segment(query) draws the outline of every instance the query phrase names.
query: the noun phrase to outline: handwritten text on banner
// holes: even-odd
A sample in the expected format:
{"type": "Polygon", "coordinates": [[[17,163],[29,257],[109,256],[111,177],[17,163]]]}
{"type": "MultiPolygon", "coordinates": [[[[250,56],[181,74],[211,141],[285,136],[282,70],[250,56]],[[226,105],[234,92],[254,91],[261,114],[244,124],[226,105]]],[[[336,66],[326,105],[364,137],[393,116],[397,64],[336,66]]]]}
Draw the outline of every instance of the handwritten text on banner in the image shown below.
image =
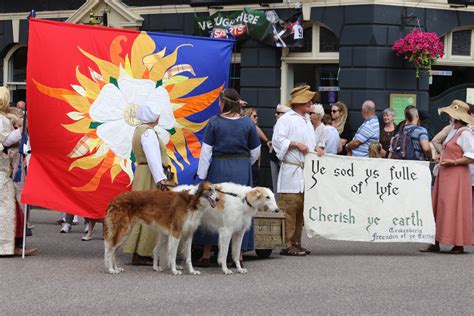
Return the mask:
{"type": "Polygon", "coordinates": [[[309,237],[317,235],[330,239],[341,240],[384,242],[417,242],[430,243],[434,242],[435,226],[432,209],[431,196],[431,176],[428,163],[420,161],[407,161],[383,159],[372,159],[329,155],[321,157],[311,153],[306,156],[304,173],[305,177],[305,193],[304,218],[306,230],[309,237]]]}

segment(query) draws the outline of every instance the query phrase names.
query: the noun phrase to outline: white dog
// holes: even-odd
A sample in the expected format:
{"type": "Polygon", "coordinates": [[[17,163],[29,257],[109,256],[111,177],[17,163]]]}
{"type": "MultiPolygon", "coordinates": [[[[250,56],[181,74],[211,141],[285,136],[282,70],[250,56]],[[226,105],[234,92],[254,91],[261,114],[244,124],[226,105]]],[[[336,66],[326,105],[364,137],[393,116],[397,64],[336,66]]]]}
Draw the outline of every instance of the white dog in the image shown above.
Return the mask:
{"type": "MultiPolygon", "coordinates": [[[[272,212],[278,212],[279,210],[273,193],[270,189],[262,187],[253,188],[233,183],[222,183],[216,185],[216,189],[218,196],[218,201],[215,208],[206,205],[201,218],[201,224],[212,231],[219,233],[219,246],[218,263],[222,266],[222,271],[226,274],[232,274],[231,270],[227,268],[227,256],[230,242],[232,239],[232,258],[236,266],[239,273],[245,273],[248,271],[242,268],[240,262],[240,251],[244,234],[250,227],[252,222],[252,218],[258,210],[265,207],[272,212]]],[[[173,188],[174,191],[190,190],[192,192],[196,191],[196,186],[183,185],[173,188]]]]}

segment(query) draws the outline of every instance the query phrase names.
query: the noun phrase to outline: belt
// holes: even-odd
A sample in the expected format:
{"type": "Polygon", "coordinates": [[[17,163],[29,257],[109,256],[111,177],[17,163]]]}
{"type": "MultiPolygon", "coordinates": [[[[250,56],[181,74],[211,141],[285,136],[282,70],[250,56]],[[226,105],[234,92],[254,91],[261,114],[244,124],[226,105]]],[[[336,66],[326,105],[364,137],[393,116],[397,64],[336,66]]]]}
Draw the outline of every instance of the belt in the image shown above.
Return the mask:
{"type": "Polygon", "coordinates": [[[148,163],[146,162],[138,162],[137,165],[148,165],[148,163]]]}
{"type": "Polygon", "coordinates": [[[228,155],[214,156],[213,159],[219,160],[224,159],[241,158],[248,158],[250,157],[249,154],[230,154],[228,155]]]}
{"type": "MultiPolygon", "coordinates": [[[[299,168],[304,169],[304,163],[300,163],[290,162],[283,160],[282,163],[295,166],[299,168]]],[[[294,169],[293,174],[292,172],[292,176],[296,176],[295,175],[298,169],[294,169]]]]}
{"type": "Polygon", "coordinates": [[[292,165],[298,167],[302,169],[304,169],[304,163],[289,162],[285,160],[281,161],[286,164],[292,165]]]}

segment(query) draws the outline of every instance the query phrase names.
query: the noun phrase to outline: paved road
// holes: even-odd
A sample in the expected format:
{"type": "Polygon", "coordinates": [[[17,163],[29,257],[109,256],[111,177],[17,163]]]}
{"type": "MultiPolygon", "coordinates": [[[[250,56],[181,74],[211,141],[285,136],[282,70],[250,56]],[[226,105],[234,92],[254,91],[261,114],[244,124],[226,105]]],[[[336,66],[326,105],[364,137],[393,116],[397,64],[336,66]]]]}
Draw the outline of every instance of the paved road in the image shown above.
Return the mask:
{"type": "MultiPolygon", "coordinates": [[[[275,254],[264,260],[258,259],[252,254],[246,257],[245,264],[249,271],[247,275],[224,276],[218,268],[201,269],[202,276],[177,276],[154,272],[151,267],[137,267],[128,265],[130,256],[122,253],[117,260],[125,266],[125,272],[116,276],[105,273],[103,266],[103,242],[98,239],[87,242],[80,241],[82,226],[74,226],[71,234],[59,234],[59,226],[52,223],[58,219],[58,213],[42,210],[33,210],[34,237],[29,238],[29,244],[40,248],[40,253],[24,260],[20,258],[0,258],[0,315],[33,314],[37,315],[66,314],[167,314],[171,315],[188,314],[360,314],[474,314],[474,255],[422,254],[417,251],[419,244],[378,244],[330,241],[321,239],[313,239],[305,242],[314,253],[304,258],[284,257],[275,254]]],[[[95,236],[101,236],[100,223],[95,236]]]]}

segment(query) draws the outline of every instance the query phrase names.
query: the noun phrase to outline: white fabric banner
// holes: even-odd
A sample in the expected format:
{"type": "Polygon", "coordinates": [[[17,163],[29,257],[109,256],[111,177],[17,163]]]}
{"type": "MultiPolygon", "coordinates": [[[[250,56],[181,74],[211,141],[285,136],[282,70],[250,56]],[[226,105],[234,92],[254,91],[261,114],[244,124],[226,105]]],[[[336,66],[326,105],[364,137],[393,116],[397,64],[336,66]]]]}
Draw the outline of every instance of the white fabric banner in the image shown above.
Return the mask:
{"type": "Polygon", "coordinates": [[[435,233],[435,226],[431,198],[431,175],[428,162],[420,161],[408,161],[384,159],[375,159],[328,155],[320,157],[313,153],[306,154],[304,171],[305,179],[304,220],[306,231],[309,237],[319,235],[328,239],[356,241],[389,242],[413,242],[434,243],[435,233]]]}

